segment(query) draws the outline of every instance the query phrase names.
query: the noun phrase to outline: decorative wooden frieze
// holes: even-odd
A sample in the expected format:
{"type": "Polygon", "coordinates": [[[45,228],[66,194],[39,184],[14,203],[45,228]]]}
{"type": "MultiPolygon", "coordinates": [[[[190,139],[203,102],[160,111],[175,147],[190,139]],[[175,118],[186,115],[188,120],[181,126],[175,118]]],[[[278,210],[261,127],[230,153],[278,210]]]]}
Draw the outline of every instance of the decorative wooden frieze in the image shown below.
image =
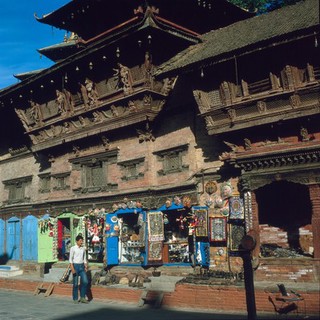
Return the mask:
{"type": "Polygon", "coordinates": [[[200,90],[194,90],[193,93],[195,99],[198,105],[200,113],[204,114],[212,110],[219,108],[223,105],[220,94],[220,90],[215,90],[208,92],[207,92],[200,90]]]}
{"type": "MultiPolygon", "coordinates": [[[[168,78],[161,81],[155,81],[153,75],[154,68],[150,53],[146,51],[144,64],[131,67],[118,63],[113,76],[108,73],[108,78],[97,83],[87,77],[84,82],[78,84],[78,89],[71,83],[73,79],[68,79],[68,83],[61,89],[57,88],[51,93],[46,91],[47,101],[41,104],[33,100],[28,101],[29,105],[15,110],[27,133],[28,132],[33,144],[38,146],[34,150],[39,150],[47,141],[51,145],[55,144],[55,137],[58,145],[68,134],[68,140],[77,138],[74,132],[84,132],[84,129],[91,130],[97,125],[101,127],[103,123],[115,118],[119,119],[119,126],[127,125],[127,117],[131,114],[138,114],[130,119],[131,124],[141,122],[142,115],[150,110],[155,113],[161,111],[165,102],[166,98],[173,88],[177,78],[168,78]],[[72,93],[68,90],[68,86],[73,89],[72,93]]],[[[112,121],[112,129],[116,122],[112,121]]],[[[37,95],[36,99],[41,100],[37,95]]]]}
{"type": "Polygon", "coordinates": [[[27,146],[22,146],[22,147],[14,149],[15,148],[9,148],[8,150],[11,156],[14,156],[27,152],[28,150],[27,146]]]}
{"type": "Polygon", "coordinates": [[[198,89],[193,91],[193,94],[200,110],[200,114],[204,116],[209,134],[214,134],[227,131],[236,130],[256,125],[258,120],[259,124],[276,122],[282,119],[285,112],[287,119],[296,116],[295,112],[302,112],[309,115],[317,112],[314,106],[319,104],[319,83],[316,78],[314,71],[314,67],[308,64],[305,69],[298,69],[297,67],[287,65],[284,69],[279,72],[281,79],[275,74],[270,72],[268,78],[259,80],[253,83],[247,83],[243,78],[240,86],[230,82],[223,81],[218,88],[208,91],[198,89]],[[230,119],[233,125],[230,127],[230,119]],[[226,107],[231,108],[226,111],[226,107]],[[232,109],[236,111],[227,111],[232,109]]]}
{"type": "Polygon", "coordinates": [[[244,171],[246,172],[256,170],[264,170],[268,168],[276,168],[292,166],[297,166],[303,164],[305,165],[319,163],[320,161],[320,150],[312,150],[314,151],[296,152],[292,153],[281,156],[273,155],[251,159],[241,160],[239,159],[235,160],[236,165],[244,171]]]}

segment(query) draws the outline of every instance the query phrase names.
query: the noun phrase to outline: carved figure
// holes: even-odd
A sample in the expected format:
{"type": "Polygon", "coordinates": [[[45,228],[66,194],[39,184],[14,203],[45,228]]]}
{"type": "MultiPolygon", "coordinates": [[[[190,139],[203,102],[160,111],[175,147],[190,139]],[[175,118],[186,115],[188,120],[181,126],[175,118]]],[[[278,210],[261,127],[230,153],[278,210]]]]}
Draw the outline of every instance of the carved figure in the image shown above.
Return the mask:
{"type": "Polygon", "coordinates": [[[56,90],[56,98],[55,102],[56,102],[58,108],[58,112],[62,115],[66,114],[67,110],[67,100],[65,95],[62,91],[56,90]]]}
{"type": "Polygon", "coordinates": [[[94,105],[96,103],[98,96],[98,92],[96,90],[94,83],[88,79],[86,79],[85,84],[89,101],[89,105],[94,105]]]}
{"type": "Polygon", "coordinates": [[[226,141],[223,141],[225,144],[231,148],[233,152],[237,152],[238,150],[238,146],[235,144],[230,143],[226,141]]]}
{"type": "Polygon", "coordinates": [[[65,133],[69,133],[70,131],[70,123],[69,122],[65,122],[63,123],[63,127],[62,131],[65,133]]]}
{"type": "Polygon", "coordinates": [[[128,103],[129,112],[136,112],[137,110],[137,109],[134,102],[130,100],[128,103]]]}
{"type": "Polygon", "coordinates": [[[137,132],[139,136],[139,142],[141,143],[145,141],[155,141],[155,137],[153,136],[152,131],[149,127],[149,125],[150,124],[146,123],[146,127],[145,131],[138,129],[136,129],[137,132]]]}
{"type": "Polygon", "coordinates": [[[133,88],[132,87],[133,81],[130,69],[127,67],[119,63],[118,64],[118,69],[114,69],[116,72],[114,76],[118,76],[118,86],[123,88],[123,91],[125,95],[131,94],[133,92],[133,88]]]}
{"type": "Polygon", "coordinates": [[[236,113],[235,109],[230,109],[226,112],[228,112],[228,115],[232,123],[233,122],[234,122],[236,118],[236,113]]]}
{"type": "Polygon", "coordinates": [[[119,116],[119,113],[116,106],[112,105],[111,104],[111,109],[110,107],[113,116],[115,117],[119,116]]]}
{"type": "Polygon", "coordinates": [[[306,128],[302,127],[301,127],[300,132],[301,138],[302,136],[302,141],[309,141],[309,137],[308,130],[306,128]]]}
{"type": "Polygon", "coordinates": [[[295,94],[291,96],[290,95],[289,101],[290,99],[290,103],[293,109],[294,108],[299,107],[301,104],[301,100],[299,95],[295,94]]]}
{"type": "Polygon", "coordinates": [[[103,118],[102,120],[102,116],[100,112],[99,111],[95,111],[94,113],[93,111],[93,122],[102,122],[103,118]]]}
{"type": "Polygon", "coordinates": [[[40,109],[40,105],[31,100],[30,101],[29,100],[31,107],[30,111],[30,114],[35,123],[38,124],[40,121],[41,123],[42,118],[40,109]]]}
{"type": "Polygon", "coordinates": [[[84,103],[86,108],[92,106],[96,104],[98,97],[98,93],[95,87],[95,85],[91,80],[87,79],[85,81],[85,85],[81,84],[80,85],[81,92],[84,103]]]}
{"type": "Polygon", "coordinates": [[[102,143],[103,145],[106,150],[108,150],[110,147],[110,140],[104,136],[101,137],[102,143]]]}
{"type": "Polygon", "coordinates": [[[152,66],[153,68],[152,62],[152,58],[149,52],[147,51],[145,54],[144,70],[145,74],[145,86],[148,86],[153,87],[152,66]]]}
{"type": "Polygon", "coordinates": [[[267,108],[266,102],[262,101],[258,101],[257,104],[257,106],[259,113],[263,113],[266,112],[267,108]]]}
{"type": "Polygon", "coordinates": [[[245,150],[251,150],[252,144],[251,146],[251,141],[247,138],[244,139],[245,146],[245,150]]]}
{"type": "Polygon", "coordinates": [[[163,87],[162,88],[161,93],[165,95],[168,95],[171,90],[173,89],[175,81],[175,79],[173,78],[169,79],[167,77],[164,81],[163,87]]]}
{"type": "Polygon", "coordinates": [[[28,130],[29,126],[28,128],[29,123],[28,119],[24,111],[25,110],[17,109],[15,107],[15,111],[22,123],[25,129],[28,130]]]}

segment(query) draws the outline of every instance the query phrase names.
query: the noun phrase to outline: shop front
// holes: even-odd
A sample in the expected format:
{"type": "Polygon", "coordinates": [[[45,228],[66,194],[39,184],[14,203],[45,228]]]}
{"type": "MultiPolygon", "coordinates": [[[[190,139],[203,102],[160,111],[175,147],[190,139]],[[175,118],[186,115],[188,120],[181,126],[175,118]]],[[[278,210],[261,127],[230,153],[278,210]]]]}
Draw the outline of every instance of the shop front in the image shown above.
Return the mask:
{"type": "Polygon", "coordinates": [[[57,244],[58,260],[64,261],[69,259],[69,255],[70,249],[75,243],[75,239],[78,234],[85,236],[85,226],[83,217],[77,216],[76,214],[69,212],[63,213],[57,217],[57,244]]]}
{"type": "Polygon", "coordinates": [[[147,266],[176,265],[200,265],[208,268],[210,261],[210,247],[208,235],[208,212],[207,207],[198,207],[186,206],[176,198],[173,200],[168,200],[167,203],[156,210],[145,210],[140,207],[117,206],[115,211],[110,213],[106,214],[105,227],[105,264],[109,267],[117,265],[147,266]]]}
{"type": "Polygon", "coordinates": [[[85,239],[87,251],[88,260],[92,262],[103,262],[104,246],[104,238],[105,210],[104,208],[100,209],[96,208],[89,211],[83,218],[85,226],[85,239]]]}
{"type": "Polygon", "coordinates": [[[5,255],[6,254],[5,249],[5,221],[2,219],[0,219],[0,257],[5,255]]]}
{"type": "Polygon", "coordinates": [[[46,214],[40,218],[39,217],[38,224],[38,263],[45,263],[54,262],[58,261],[58,249],[57,226],[57,219],[52,217],[48,214],[46,214]]]}

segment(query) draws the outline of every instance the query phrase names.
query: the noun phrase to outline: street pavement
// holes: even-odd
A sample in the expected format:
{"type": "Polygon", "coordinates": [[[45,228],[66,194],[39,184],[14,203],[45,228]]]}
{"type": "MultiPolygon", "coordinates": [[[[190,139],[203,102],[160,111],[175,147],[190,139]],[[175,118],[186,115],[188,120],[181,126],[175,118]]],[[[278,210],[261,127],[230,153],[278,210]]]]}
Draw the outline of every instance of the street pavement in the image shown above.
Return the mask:
{"type": "MultiPolygon", "coordinates": [[[[30,292],[15,291],[6,289],[0,289],[0,320],[87,320],[91,319],[98,320],[104,320],[108,319],[113,320],[165,320],[212,320],[217,319],[222,320],[247,319],[247,314],[227,313],[221,313],[205,310],[202,312],[185,309],[154,308],[150,305],[139,307],[135,304],[117,302],[106,300],[93,299],[89,304],[74,304],[71,298],[51,295],[45,298],[43,294],[35,295],[30,292]]],[[[271,314],[265,314],[261,315],[257,315],[257,319],[276,319],[275,315],[271,314]]],[[[318,319],[309,317],[308,319],[318,319]]]]}
{"type": "Polygon", "coordinates": [[[103,320],[109,319],[116,320],[142,320],[146,319],[159,320],[167,319],[174,320],[199,320],[228,319],[247,319],[246,315],[228,314],[222,313],[220,314],[208,312],[197,312],[190,310],[177,310],[160,308],[156,309],[149,305],[139,307],[135,304],[124,303],[118,302],[94,299],[87,304],[74,304],[71,298],[51,295],[45,298],[43,294],[35,295],[33,293],[9,290],[5,289],[0,289],[0,320],[82,320],[86,319],[103,320]]]}

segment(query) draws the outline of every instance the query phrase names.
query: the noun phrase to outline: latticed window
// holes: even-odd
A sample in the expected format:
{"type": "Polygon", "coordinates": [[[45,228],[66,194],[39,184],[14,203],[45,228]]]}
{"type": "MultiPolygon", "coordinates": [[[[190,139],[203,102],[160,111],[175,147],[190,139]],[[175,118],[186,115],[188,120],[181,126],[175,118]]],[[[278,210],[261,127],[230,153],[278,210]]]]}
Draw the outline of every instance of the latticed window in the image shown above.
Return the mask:
{"type": "Polygon", "coordinates": [[[185,145],[184,145],[169,149],[155,152],[157,156],[159,161],[160,161],[164,164],[163,165],[162,169],[158,171],[159,176],[160,175],[164,175],[172,173],[181,172],[188,169],[189,165],[183,163],[183,157],[187,152],[188,148],[188,144],[187,144],[185,145]]]}
{"type": "Polygon", "coordinates": [[[85,187],[100,187],[105,185],[104,173],[103,166],[103,162],[98,162],[98,163],[90,165],[85,166],[84,171],[84,176],[85,174],[84,181],[85,187]]]}
{"type": "Polygon", "coordinates": [[[73,170],[79,172],[76,174],[81,174],[81,185],[80,181],[73,187],[73,191],[79,193],[85,193],[102,192],[108,190],[117,189],[117,184],[113,182],[108,180],[108,174],[107,176],[109,166],[117,163],[117,158],[118,148],[116,149],[110,150],[80,157],[78,156],[74,158],[69,160],[72,164],[73,170]]]}
{"type": "Polygon", "coordinates": [[[131,164],[126,167],[127,169],[127,176],[129,177],[133,177],[137,175],[137,165],[135,164],[131,164]]]}
{"type": "Polygon", "coordinates": [[[164,156],[164,170],[168,172],[171,171],[175,171],[180,170],[182,164],[181,159],[180,153],[176,152],[172,152],[164,156]]]}
{"type": "Polygon", "coordinates": [[[144,172],[143,174],[144,168],[144,158],[136,158],[138,159],[134,159],[120,162],[117,164],[121,166],[123,175],[121,178],[123,180],[134,180],[144,176],[144,172]]]}
{"type": "Polygon", "coordinates": [[[32,178],[32,176],[27,176],[29,177],[25,177],[11,180],[3,181],[3,183],[5,187],[8,191],[8,197],[7,201],[3,201],[9,203],[13,203],[29,201],[30,199],[26,196],[25,191],[26,193],[26,188],[30,185],[32,178]]]}
{"type": "Polygon", "coordinates": [[[57,190],[63,190],[69,188],[68,181],[69,174],[59,174],[54,177],[54,189],[57,190]]]}
{"type": "Polygon", "coordinates": [[[23,183],[15,183],[17,184],[10,185],[9,190],[9,201],[20,200],[21,200],[24,198],[25,192],[25,184],[23,183]]]}
{"type": "Polygon", "coordinates": [[[50,175],[44,175],[46,176],[41,176],[40,179],[40,186],[39,191],[42,192],[50,192],[51,186],[51,179],[50,175]]]}

